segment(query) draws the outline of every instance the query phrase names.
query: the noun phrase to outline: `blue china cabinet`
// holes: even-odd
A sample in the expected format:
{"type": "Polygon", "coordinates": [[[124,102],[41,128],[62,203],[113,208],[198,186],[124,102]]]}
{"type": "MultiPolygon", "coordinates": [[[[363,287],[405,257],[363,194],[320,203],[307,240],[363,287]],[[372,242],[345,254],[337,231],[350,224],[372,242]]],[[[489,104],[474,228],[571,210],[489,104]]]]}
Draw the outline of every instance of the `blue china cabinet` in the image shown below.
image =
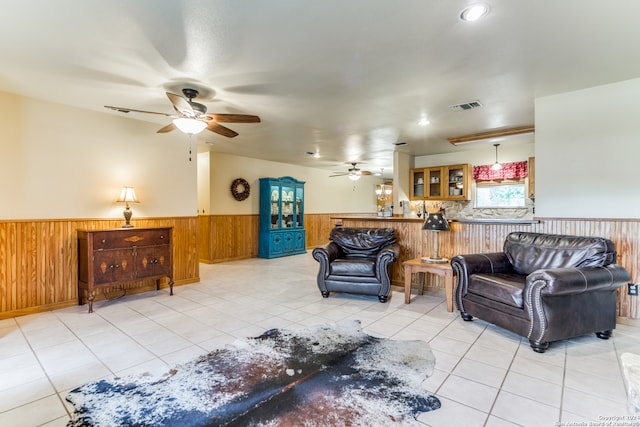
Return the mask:
{"type": "Polygon", "coordinates": [[[304,182],[288,176],[277,178],[260,178],[260,185],[259,258],[272,258],[304,253],[306,252],[306,232],[304,228],[304,182]]]}

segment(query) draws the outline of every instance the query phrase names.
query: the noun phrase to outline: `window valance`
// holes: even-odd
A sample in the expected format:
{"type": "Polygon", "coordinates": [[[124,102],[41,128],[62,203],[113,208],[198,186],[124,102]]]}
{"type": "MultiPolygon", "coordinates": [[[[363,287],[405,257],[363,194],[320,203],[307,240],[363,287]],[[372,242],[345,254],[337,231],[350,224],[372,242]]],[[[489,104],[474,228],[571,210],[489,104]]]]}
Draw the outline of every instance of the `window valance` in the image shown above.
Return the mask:
{"type": "Polygon", "coordinates": [[[473,167],[473,180],[483,180],[488,181],[492,180],[515,179],[524,178],[528,176],[528,161],[522,161],[520,162],[502,163],[502,168],[496,171],[492,169],[492,165],[479,165],[473,167]]]}

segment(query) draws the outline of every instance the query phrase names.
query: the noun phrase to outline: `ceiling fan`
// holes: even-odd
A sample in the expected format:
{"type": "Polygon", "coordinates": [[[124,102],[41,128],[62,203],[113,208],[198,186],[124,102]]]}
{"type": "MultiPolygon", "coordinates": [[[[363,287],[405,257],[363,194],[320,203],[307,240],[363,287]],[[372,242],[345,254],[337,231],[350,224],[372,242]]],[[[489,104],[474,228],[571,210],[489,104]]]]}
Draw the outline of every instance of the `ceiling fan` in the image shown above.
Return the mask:
{"type": "Polygon", "coordinates": [[[351,164],[353,166],[346,172],[334,172],[334,174],[329,176],[331,177],[344,176],[348,176],[350,180],[354,181],[359,180],[361,176],[373,175],[373,173],[369,171],[360,170],[357,166],[357,162],[347,162],[347,164],[351,164]]]}
{"type": "Polygon", "coordinates": [[[193,101],[199,94],[198,90],[190,88],[185,88],[181,90],[185,97],[168,92],[166,94],[178,114],[173,114],[139,110],[129,108],[109,106],[104,106],[106,108],[125,113],[133,112],[151,114],[162,115],[173,118],[173,122],[158,130],[157,133],[164,133],[169,132],[177,128],[185,133],[192,134],[198,133],[206,129],[212,132],[231,138],[236,137],[238,133],[218,123],[256,123],[260,122],[260,118],[254,115],[232,114],[207,114],[207,106],[193,101]]]}

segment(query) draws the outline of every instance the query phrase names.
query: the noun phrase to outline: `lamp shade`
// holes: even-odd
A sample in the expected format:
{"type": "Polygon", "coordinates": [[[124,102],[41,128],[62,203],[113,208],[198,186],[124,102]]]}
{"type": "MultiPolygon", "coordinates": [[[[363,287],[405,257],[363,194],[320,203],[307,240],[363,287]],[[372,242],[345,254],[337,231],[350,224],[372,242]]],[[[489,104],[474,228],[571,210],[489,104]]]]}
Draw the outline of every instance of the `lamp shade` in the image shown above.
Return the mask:
{"type": "Polygon", "coordinates": [[[184,133],[191,134],[197,134],[204,130],[207,126],[207,123],[203,121],[190,118],[186,118],[182,117],[183,118],[177,118],[172,121],[178,129],[184,133]]]}
{"type": "Polygon", "coordinates": [[[123,187],[119,196],[117,200],[117,202],[123,202],[130,203],[128,202],[137,203],[139,202],[135,193],[135,189],[132,187],[125,187],[127,186],[123,187]]]}
{"type": "Polygon", "coordinates": [[[422,230],[441,231],[451,231],[447,220],[443,214],[437,213],[430,213],[426,219],[422,227],[422,230]]]}

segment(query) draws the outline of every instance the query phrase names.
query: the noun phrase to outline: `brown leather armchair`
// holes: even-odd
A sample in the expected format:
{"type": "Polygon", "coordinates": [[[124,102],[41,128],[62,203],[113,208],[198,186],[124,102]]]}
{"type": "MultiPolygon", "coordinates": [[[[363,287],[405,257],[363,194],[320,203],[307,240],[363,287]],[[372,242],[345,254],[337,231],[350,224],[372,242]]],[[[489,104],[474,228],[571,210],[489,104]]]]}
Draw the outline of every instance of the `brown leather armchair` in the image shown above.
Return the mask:
{"type": "Polygon", "coordinates": [[[613,242],[605,238],[569,236],[523,232],[512,232],[505,239],[503,252],[455,256],[450,263],[457,275],[457,286],[455,294],[456,305],[465,321],[470,321],[474,316],[528,338],[534,351],[542,353],[548,348],[550,342],[593,333],[601,339],[609,339],[616,324],[616,305],[617,289],[629,281],[630,275],[624,268],[616,264],[616,251],[613,242]]]}
{"type": "Polygon", "coordinates": [[[329,243],[312,251],[312,255],[320,264],[317,280],[319,289],[323,297],[327,298],[331,292],[342,292],[355,294],[376,295],[380,302],[386,302],[391,289],[389,273],[391,264],[396,261],[399,256],[400,248],[396,242],[397,238],[394,230],[389,228],[348,228],[336,227],[331,231],[329,243]]]}

